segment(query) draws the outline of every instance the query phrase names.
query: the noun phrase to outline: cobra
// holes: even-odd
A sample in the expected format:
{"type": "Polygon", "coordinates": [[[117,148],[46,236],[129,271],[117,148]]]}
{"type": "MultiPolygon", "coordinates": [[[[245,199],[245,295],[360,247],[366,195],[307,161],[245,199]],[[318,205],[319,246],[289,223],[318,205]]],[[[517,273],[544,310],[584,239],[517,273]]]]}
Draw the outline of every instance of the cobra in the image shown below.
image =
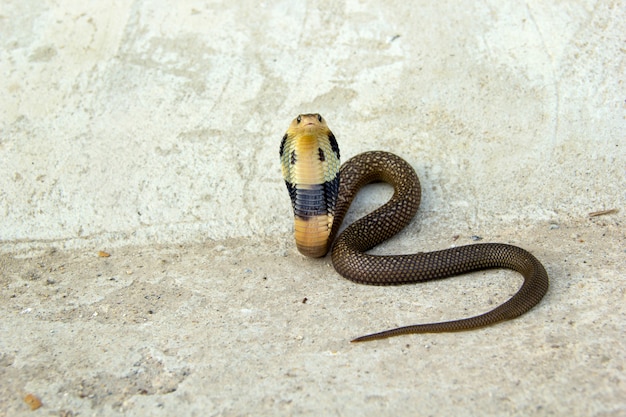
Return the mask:
{"type": "Polygon", "coordinates": [[[409,255],[370,255],[367,251],[396,234],[412,220],[419,206],[421,195],[420,182],[413,168],[401,158],[391,153],[381,151],[367,152],[357,155],[340,166],[340,153],[336,139],[320,114],[301,114],[293,120],[283,137],[280,146],[281,167],[294,212],[296,245],[301,254],[312,257],[322,257],[331,249],[332,263],[339,274],[356,283],[376,285],[399,285],[434,280],[485,269],[504,268],[519,272],[525,278],[520,288],[508,301],[481,315],[449,321],[405,326],[356,338],[353,342],[367,341],[412,333],[449,332],[474,329],[517,317],[528,311],[540,301],[548,290],[548,276],[544,267],[534,256],[522,248],[502,243],[479,243],[430,252],[422,252],[409,255]],[[359,190],[365,185],[377,181],[387,182],[394,187],[394,194],[386,204],[348,226],[334,241],[348,208],[359,190]]]}

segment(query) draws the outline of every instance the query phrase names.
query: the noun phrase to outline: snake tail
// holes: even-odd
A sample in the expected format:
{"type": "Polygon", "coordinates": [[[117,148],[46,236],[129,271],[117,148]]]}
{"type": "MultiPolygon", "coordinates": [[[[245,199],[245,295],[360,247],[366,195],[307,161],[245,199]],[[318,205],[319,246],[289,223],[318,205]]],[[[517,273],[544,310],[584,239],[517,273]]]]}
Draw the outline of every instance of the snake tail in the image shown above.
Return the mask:
{"type": "MultiPolygon", "coordinates": [[[[396,276],[399,282],[420,282],[448,277],[480,270],[495,268],[506,268],[520,273],[524,279],[522,285],[511,298],[491,311],[472,317],[450,321],[406,326],[356,338],[351,342],[360,342],[386,338],[403,334],[420,333],[453,332],[468,330],[515,318],[525,313],[538,303],[548,290],[547,274],[543,266],[532,254],[521,248],[512,245],[496,243],[484,243],[464,246],[432,252],[403,256],[408,265],[414,265],[414,271],[397,271],[396,276]]],[[[395,266],[388,257],[382,256],[372,257],[368,260],[361,258],[362,265],[381,271],[388,270],[395,266]]]]}

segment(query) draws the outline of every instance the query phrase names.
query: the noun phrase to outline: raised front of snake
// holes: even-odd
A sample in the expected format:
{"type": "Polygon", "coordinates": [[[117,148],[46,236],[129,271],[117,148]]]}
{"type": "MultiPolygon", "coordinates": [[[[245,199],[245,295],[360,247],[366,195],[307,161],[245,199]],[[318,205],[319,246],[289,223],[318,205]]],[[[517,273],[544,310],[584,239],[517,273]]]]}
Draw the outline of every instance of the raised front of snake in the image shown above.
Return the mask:
{"type": "Polygon", "coordinates": [[[396,285],[428,281],[484,269],[505,268],[519,272],[524,278],[523,284],[509,300],[490,311],[477,316],[445,322],[411,325],[355,338],[353,342],[372,340],[411,333],[444,332],[468,330],[515,318],[527,312],[541,300],[548,288],[548,276],[543,266],[532,254],[516,246],[498,243],[482,243],[408,255],[383,256],[367,254],[368,250],[395,235],[411,221],[419,206],[421,194],[419,179],[411,166],[401,158],[391,153],[380,151],[366,152],[353,157],[340,167],[340,154],[337,141],[320,114],[301,114],[292,121],[280,144],[281,169],[294,209],[296,245],[302,254],[312,257],[323,257],[332,246],[332,261],[335,268],[343,277],[358,283],[376,285],[396,285]],[[350,225],[334,240],[349,206],[361,187],[377,180],[393,185],[394,194],[386,204],[350,225]]]}

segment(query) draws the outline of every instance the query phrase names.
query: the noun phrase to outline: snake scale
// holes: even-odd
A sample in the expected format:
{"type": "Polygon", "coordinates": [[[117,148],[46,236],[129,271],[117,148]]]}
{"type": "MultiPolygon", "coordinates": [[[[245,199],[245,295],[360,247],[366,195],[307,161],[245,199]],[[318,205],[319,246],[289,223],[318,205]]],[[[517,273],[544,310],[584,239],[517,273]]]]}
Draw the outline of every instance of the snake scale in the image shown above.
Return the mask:
{"type": "Polygon", "coordinates": [[[359,154],[340,166],[340,155],[337,141],[320,114],[301,114],[294,119],[282,139],[280,147],[281,168],[294,210],[296,244],[302,254],[312,257],[323,257],[332,246],[331,256],[334,267],[344,277],[357,283],[376,285],[396,285],[421,282],[453,276],[483,269],[506,268],[519,272],[525,279],[518,291],[507,301],[492,310],[478,316],[445,322],[411,325],[355,338],[353,342],[365,341],[412,333],[445,332],[468,330],[515,318],[525,313],[538,303],[548,290],[548,276],[544,267],[532,254],[519,247],[498,243],[473,244],[436,251],[402,255],[383,256],[366,254],[368,250],[395,235],[411,221],[419,207],[421,194],[419,179],[411,166],[401,158],[389,152],[376,151],[359,154]],[[346,212],[360,188],[369,183],[383,181],[393,185],[394,195],[386,204],[350,225],[335,239],[346,212]]]}

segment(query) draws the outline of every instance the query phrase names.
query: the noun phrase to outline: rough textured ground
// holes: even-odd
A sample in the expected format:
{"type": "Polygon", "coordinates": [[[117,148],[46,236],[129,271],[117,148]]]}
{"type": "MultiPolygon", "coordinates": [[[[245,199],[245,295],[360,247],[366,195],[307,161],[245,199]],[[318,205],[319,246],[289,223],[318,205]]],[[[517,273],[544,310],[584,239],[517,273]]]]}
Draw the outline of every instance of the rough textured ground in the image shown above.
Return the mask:
{"type": "MultiPolygon", "coordinates": [[[[486,1],[460,6],[454,2],[283,2],[279,3],[122,1],[113,3],[8,1],[0,5],[0,92],[0,416],[38,415],[234,415],[517,415],[626,416],[626,285],[626,144],[626,49],[626,7],[622,2],[578,1],[550,5],[539,3],[508,5],[486,1]],[[552,281],[549,292],[538,306],[519,319],[472,332],[407,336],[361,344],[349,344],[350,338],[395,326],[463,317],[492,308],[514,294],[522,279],[510,271],[490,271],[419,285],[385,288],[356,285],[335,274],[329,259],[303,259],[294,248],[289,200],[280,177],[277,145],[290,120],[300,112],[321,112],[338,138],[344,157],[379,148],[398,153],[414,166],[423,183],[423,204],[413,224],[375,253],[406,253],[474,243],[475,239],[512,243],[529,249],[544,263],[552,281]],[[30,393],[44,404],[34,412],[24,400],[30,393]],[[616,209],[594,218],[588,213],[616,209]]],[[[390,193],[385,186],[371,186],[357,200],[349,221],[379,205],[390,193]]]]}

